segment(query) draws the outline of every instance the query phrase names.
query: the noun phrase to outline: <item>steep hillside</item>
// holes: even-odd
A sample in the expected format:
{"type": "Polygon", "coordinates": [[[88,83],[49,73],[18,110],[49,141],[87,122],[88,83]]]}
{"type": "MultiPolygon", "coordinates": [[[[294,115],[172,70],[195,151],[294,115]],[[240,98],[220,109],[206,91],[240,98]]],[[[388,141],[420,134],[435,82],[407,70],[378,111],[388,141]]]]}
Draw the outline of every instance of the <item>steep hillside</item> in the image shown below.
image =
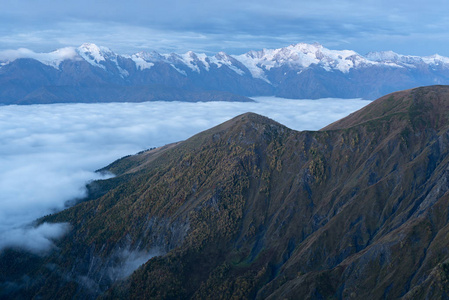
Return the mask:
{"type": "Polygon", "coordinates": [[[42,218],[39,222],[66,222],[71,224],[70,233],[56,242],[57,248],[48,256],[38,257],[11,249],[0,255],[0,296],[21,298],[125,298],[181,299],[228,298],[249,299],[311,299],[447,298],[449,273],[449,223],[449,181],[447,170],[449,166],[449,86],[432,86],[394,93],[381,98],[359,111],[317,132],[296,132],[262,116],[247,113],[182,142],[124,158],[103,169],[117,174],[114,178],[89,184],[90,196],[78,205],[56,214],[42,218]]]}

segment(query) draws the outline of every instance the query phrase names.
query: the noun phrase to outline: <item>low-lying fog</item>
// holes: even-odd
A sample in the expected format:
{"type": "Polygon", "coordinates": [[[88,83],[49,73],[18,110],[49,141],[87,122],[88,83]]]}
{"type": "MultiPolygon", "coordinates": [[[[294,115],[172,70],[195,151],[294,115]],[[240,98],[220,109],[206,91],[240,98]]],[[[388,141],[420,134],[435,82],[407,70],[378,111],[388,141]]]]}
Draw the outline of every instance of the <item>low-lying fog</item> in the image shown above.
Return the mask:
{"type": "Polygon", "coordinates": [[[0,251],[6,247],[20,247],[41,255],[53,246],[52,240],[64,234],[68,224],[44,224],[36,228],[30,225],[33,220],[47,214],[63,209],[66,201],[84,197],[86,181],[100,178],[94,171],[125,155],[132,154],[151,147],[156,147],[177,141],[184,140],[197,133],[227,120],[239,114],[251,111],[267,116],[293,129],[300,130],[316,130],[355,111],[368,104],[368,100],[352,99],[291,100],[270,97],[258,97],[254,103],[207,102],[203,103],[159,102],[133,103],[85,104],[63,104],[20,106],[0,106],[0,251]]]}

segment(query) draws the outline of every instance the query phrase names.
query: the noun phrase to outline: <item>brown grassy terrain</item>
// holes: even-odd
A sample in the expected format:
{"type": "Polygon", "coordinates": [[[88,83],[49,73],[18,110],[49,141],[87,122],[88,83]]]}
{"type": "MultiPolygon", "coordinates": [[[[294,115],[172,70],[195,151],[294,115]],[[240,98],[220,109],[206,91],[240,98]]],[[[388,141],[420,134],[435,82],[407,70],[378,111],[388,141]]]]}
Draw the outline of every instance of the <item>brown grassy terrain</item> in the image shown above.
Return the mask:
{"type": "Polygon", "coordinates": [[[26,275],[36,281],[17,294],[47,298],[89,297],[151,299],[307,299],[349,299],[448,298],[449,264],[449,155],[449,86],[432,86],[389,94],[359,111],[316,132],[295,132],[263,116],[247,113],[180,143],[123,158],[104,168],[118,175],[111,179],[92,183],[89,187],[91,196],[83,202],[62,212],[43,218],[40,222],[69,222],[72,226],[70,233],[58,242],[58,249],[50,256],[38,259],[14,252],[3,253],[1,259],[12,257],[11,263],[3,264],[2,272],[20,266],[20,260],[32,262],[26,275]],[[158,251],[159,256],[153,257],[126,279],[115,281],[105,275],[109,266],[120,263],[118,253],[124,249],[131,251],[158,251]]]}

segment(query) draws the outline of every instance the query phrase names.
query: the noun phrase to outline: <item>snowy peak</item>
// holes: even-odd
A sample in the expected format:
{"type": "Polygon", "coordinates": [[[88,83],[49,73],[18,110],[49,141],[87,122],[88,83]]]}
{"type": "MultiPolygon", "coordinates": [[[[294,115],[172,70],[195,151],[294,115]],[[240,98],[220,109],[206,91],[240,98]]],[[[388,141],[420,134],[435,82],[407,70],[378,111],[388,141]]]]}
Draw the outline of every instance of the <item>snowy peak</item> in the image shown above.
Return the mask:
{"type": "Polygon", "coordinates": [[[205,68],[208,72],[209,66],[208,57],[204,54],[197,54],[191,51],[184,54],[178,54],[174,53],[168,54],[160,54],[154,51],[150,52],[139,52],[127,57],[134,61],[138,69],[149,69],[154,66],[155,62],[161,62],[166,63],[170,65],[177,71],[184,75],[188,75],[183,69],[187,68],[200,74],[200,68],[205,68]]]}
{"type": "Polygon", "coordinates": [[[229,55],[224,52],[219,52],[214,56],[209,58],[210,63],[216,65],[218,69],[219,68],[226,66],[239,75],[242,76],[245,74],[245,70],[244,72],[241,67],[245,67],[242,64],[233,57],[229,55]]]}
{"type": "Polygon", "coordinates": [[[155,52],[140,52],[130,55],[119,55],[107,48],[88,43],[76,47],[69,47],[46,53],[37,53],[27,49],[0,51],[0,77],[6,85],[2,86],[5,95],[9,95],[10,103],[17,101],[33,102],[34,97],[40,101],[46,101],[46,96],[55,94],[54,98],[75,101],[77,93],[84,94],[87,100],[96,99],[104,94],[104,99],[150,99],[148,95],[161,95],[168,91],[172,100],[183,91],[189,91],[191,97],[196,98],[190,91],[215,91],[245,95],[274,95],[287,98],[308,98],[339,97],[344,98],[361,97],[367,99],[372,99],[395,90],[433,84],[449,84],[449,58],[437,54],[425,57],[401,55],[390,51],[368,53],[365,57],[351,50],[331,50],[318,43],[312,44],[300,43],[277,49],[263,49],[259,51],[252,51],[239,55],[232,55],[222,52],[209,56],[205,54],[189,51],[182,54],[162,54],[155,52]],[[92,89],[80,90],[82,86],[89,87],[96,85],[105,87],[104,92],[92,94],[92,89]],[[37,83],[30,87],[30,93],[23,91],[23,83],[31,79],[37,83]],[[127,92],[123,96],[116,91],[118,86],[124,86],[127,92]],[[49,89],[48,86],[58,86],[58,89],[49,89]],[[12,78],[23,78],[20,80],[9,80],[12,78]]]}
{"type": "Polygon", "coordinates": [[[379,52],[369,52],[366,56],[369,60],[377,62],[383,65],[386,65],[400,67],[410,67],[415,68],[417,65],[425,63],[422,57],[398,54],[392,51],[381,51],[379,52]]]}
{"type": "Polygon", "coordinates": [[[233,59],[233,58],[224,52],[222,51],[218,52],[214,57],[215,59],[220,60],[229,60],[233,59]]]}
{"type": "Polygon", "coordinates": [[[422,59],[424,62],[425,63],[432,65],[449,65],[449,58],[447,57],[441,56],[437,54],[435,54],[435,55],[423,57],[422,59]]]}
{"type": "Polygon", "coordinates": [[[260,51],[250,51],[241,55],[234,56],[234,58],[244,64],[250,71],[253,77],[269,82],[265,71],[269,71],[273,68],[278,68],[286,65],[296,71],[300,71],[313,65],[320,67],[328,71],[338,71],[346,73],[351,69],[364,65],[371,65],[376,63],[370,61],[353,51],[349,50],[330,50],[317,43],[311,44],[299,43],[284,48],[274,49],[264,49],[260,51]]]}
{"type": "Polygon", "coordinates": [[[200,60],[198,56],[193,52],[192,51],[188,51],[188,52],[184,54],[179,56],[181,62],[185,64],[187,66],[193,71],[200,73],[200,64],[202,64],[208,71],[209,69],[209,65],[206,61],[206,56],[202,55],[203,60],[200,60]]]}
{"type": "Polygon", "coordinates": [[[308,68],[312,65],[320,66],[328,71],[337,70],[346,73],[352,68],[365,64],[375,64],[353,51],[349,50],[330,50],[317,43],[311,44],[300,43],[283,48],[275,49],[264,49],[260,51],[251,51],[242,55],[235,56],[235,58],[243,62],[251,71],[254,77],[258,77],[263,79],[263,70],[267,70],[285,65],[298,69],[308,68]]]}
{"type": "Polygon", "coordinates": [[[83,43],[79,48],[69,47],[61,48],[49,53],[37,53],[31,50],[22,48],[17,50],[8,50],[0,52],[0,62],[5,65],[17,59],[24,58],[29,58],[37,60],[46,65],[48,65],[58,69],[62,61],[69,60],[84,60],[96,67],[99,67],[105,69],[105,66],[100,62],[104,62],[107,60],[117,61],[118,55],[114,53],[109,49],[105,47],[100,47],[94,44],[88,43],[83,43]]]}
{"type": "Polygon", "coordinates": [[[260,79],[273,86],[277,86],[281,76],[296,76],[302,74],[305,69],[313,69],[348,74],[352,70],[372,67],[383,68],[428,68],[432,70],[443,69],[449,69],[449,58],[438,55],[423,57],[402,55],[391,51],[371,52],[363,56],[352,50],[331,50],[318,43],[311,44],[303,43],[293,44],[286,47],[275,49],[264,49],[257,51],[253,50],[240,55],[228,55],[222,51],[210,57],[203,53],[197,53],[190,51],[183,54],[162,54],[155,52],[140,52],[130,55],[119,55],[107,48],[90,43],[86,43],[76,48],[70,47],[64,48],[48,53],[36,53],[27,49],[0,51],[0,68],[19,58],[32,58],[57,69],[64,60],[84,61],[96,68],[100,68],[112,75],[118,75],[123,78],[144,70],[158,71],[157,65],[166,64],[184,76],[204,76],[210,72],[227,72],[232,71],[239,75],[260,79]]]}
{"type": "Polygon", "coordinates": [[[190,70],[195,72],[200,73],[201,67],[209,71],[209,58],[204,54],[197,54],[191,51],[189,51],[184,54],[178,54],[174,53],[168,54],[160,54],[154,51],[149,53],[147,52],[140,52],[135,54],[129,57],[137,64],[139,68],[144,69],[148,69],[152,67],[157,62],[162,62],[170,64],[173,68],[184,75],[187,73],[182,69],[186,68],[190,70]]]}
{"type": "Polygon", "coordinates": [[[110,72],[118,72],[122,78],[129,76],[129,72],[121,66],[119,62],[119,58],[125,58],[124,56],[120,56],[115,53],[108,48],[95,45],[91,43],[83,43],[77,50],[78,54],[87,62],[93,66],[98,67],[110,72]],[[112,62],[112,70],[110,65],[112,62]]]}
{"type": "Polygon", "coordinates": [[[367,54],[367,58],[374,61],[384,64],[394,64],[403,67],[412,67],[414,68],[419,65],[428,65],[433,67],[438,66],[449,66],[449,58],[437,54],[429,56],[421,57],[420,56],[402,55],[396,53],[392,51],[382,51],[380,52],[371,52],[367,54]]]}
{"type": "Polygon", "coordinates": [[[394,61],[398,61],[400,58],[402,56],[392,51],[381,51],[379,52],[370,52],[366,55],[367,59],[378,62],[394,61]]]}
{"type": "MultiPolygon", "coordinates": [[[[189,51],[183,54],[160,54],[156,52],[141,52],[131,55],[118,55],[106,47],[98,46],[92,43],[85,43],[77,48],[69,47],[59,49],[49,53],[38,53],[25,49],[0,51],[0,66],[3,66],[19,58],[31,58],[58,69],[61,62],[65,60],[83,60],[96,67],[112,70],[106,66],[111,62],[120,69],[120,59],[131,59],[135,64],[138,70],[150,69],[158,62],[167,63],[184,72],[194,72],[209,71],[212,66],[219,68],[226,66],[241,75],[248,69],[253,77],[268,80],[265,73],[273,68],[287,66],[297,71],[314,66],[322,68],[328,71],[339,71],[347,74],[351,69],[371,65],[394,67],[415,67],[420,64],[436,66],[449,65],[449,58],[437,54],[430,56],[423,57],[398,54],[392,51],[370,52],[365,57],[352,50],[330,50],[317,43],[312,44],[300,43],[277,49],[263,49],[259,51],[252,50],[240,55],[228,55],[222,51],[211,57],[203,53],[199,54],[189,51]]],[[[123,68],[121,73],[125,73],[123,68]]]]}
{"type": "Polygon", "coordinates": [[[88,56],[92,59],[98,63],[98,62],[103,61],[107,58],[117,56],[114,52],[109,49],[109,48],[101,46],[101,47],[91,43],[85,43],[78,47],[78,52],[79,54],[84,56],[84,55],[88,56]]]}
{"type": "Polygon", "coordinates": [[[147,53],[149,52],[142,52],[144,51],[136,53],[130,56],[126,56],[126,57],[131,59],[136,65],[137,70],[142,70],[149,69],[154,66],[154,62],[162,59],[162,57],[159,53],[155,52],[147,53]]]}
{"type": "Polygon", "coordinates": [[[106,47],[100,47],[94,44],[89,43],[85,43],[78,47],[77,50],[78,54],[85,60],[91,64],[91,65],[99,67],[105,69],[105,66],[100,62],[105,62],[107,59],[112,60],[117,59],[117,55],[108,48],[106,47]]]}

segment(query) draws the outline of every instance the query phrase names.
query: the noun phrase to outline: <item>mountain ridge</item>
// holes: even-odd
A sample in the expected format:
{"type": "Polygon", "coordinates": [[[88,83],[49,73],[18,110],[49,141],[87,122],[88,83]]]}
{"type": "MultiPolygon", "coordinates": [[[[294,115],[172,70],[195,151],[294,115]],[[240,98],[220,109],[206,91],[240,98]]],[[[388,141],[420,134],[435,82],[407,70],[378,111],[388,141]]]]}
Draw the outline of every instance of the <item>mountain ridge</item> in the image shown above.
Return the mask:
{"type": "Polygon", "coordinates": [[[361,109],[325,127],[320,130],[330,130],[341,129],[359,125],[363,122],[371,122],[375,120],[370,116],[374,116],[379,119],[385,118],[391,115],[400,114],[408,115],[413,126],[418,126],[421,119],[426,119],[427,123],[425,124],[427,128],[433,128],[439,131],[441,126],[445,126],[448,120],[446,115],[443,113],[449,109],[448,100],[444,91],[448,88],[445,86],[433,86],[433,90],[426,87],[424,87],[401,91],[386,95],[380,98],[378,102],[384,102],[383,106],[380,106],[376,103],[372,103],[361,109]],[[430,107],[439,107],[440,110],[432,109],[430,107]],[[420,99],[426,99],[425,103],[420,99]]]}
{"type": "Polygon", "coordinates": [[[256,96],[274,96],[299,99],[333,98],[357,98],[374,99],[394,91],[422,86],[449,83],[449,58],[436,55],[424,57],[402,55],[391,52],[369,53],[366,57],[350,50],[330,50],[319,44],[310,44],[300,43],[277,49],[254,50],[238,55],[229,55],[223,52],[210,56],[189,51],[183,54],[162,54],[155,52],[140,52],[129,55],[120,55],[105,47],[86,43],[77,48],[73,47],[62,48],[49,53],[36,53],[27,49],[10,50],[0,52],[0,83],[3,88],[0,95],[2,104],[25,104],[55,102],[75,102],[142,101],[164,100],[173,101],[207,101],[216,100],[251,101],[244,97],[256,96]],[[120,93],[120,88],[127,90],[120,93]]]}
{"type": "Polygon", "coordinates": [[[383,97],[355,113],[319,131],[294,131],[268,118],[251,113],[246,113],[182,142],[120,159],[103,169],[116,174],[114,178],[94,182],[89,185],[90,197],[73,207],[43,218],[39,222],[68,222],[72,227],[67,236],[55,242],[57,248],[47,257],[35,258],[11,251],[0,255],[0,290],[23,283],[23,274],[4,277],[21,264],[27,264],[27,286],[21,290],[9,289],[10,295],[70,298],[133,298],[188,299],[215,298],[271,299],[287,298],[336,299],[376,298],[405,299],[449,296],[445,283],[449,277],[448,231],[449,199],[449,86],[432,86],[398,92],[383,97]],[[128,266],[126,258],[139,254],[148,259],[128,277],[117,277],[120,266],[128,266]]]}
{"type": "MultiPolygon", "coordinates": [[[[208,56],[203,53],[198,54],[190,50],[183,54],[172,53],[168,54],[161,54],[155,51],[148,52],[142,51],[129,55],[122,55],[114,53],[111,49],[90,43],[85,43],[78,47],[69,47],[58,49],[49,53],[36,53],[31,50],[26,49],[10,50],[4,51],[0,57],[1,67],[21,58],[34,58],[43,63],[58,69],[61,61],[82,58],[94,66],[105,67],[100,63],[112,58],[131,58],[137,65],[140,59],[149,64],[145,68],[152,68],[151,62],[164,61],[175,63],[181,61],[195,71],[199,73],[198,62],[207,68],[209,64],[223,64],[230,59],[249,58],[258,60],[253,66],[264,62],[267,69],[272,68],[271,63],[280,64],[284,63],[291,64],[297,64],[302,67],[307,67],[313,64],[326,64],[324,68],[328,70],[333,69],[343,72],[347,72],[349,68],[357,67],[356,63],[368,65],[383,64],[393,67],[403,67],[409,62],[410,64],[418,62],[431,65],[449,65],[449,58],[437,54],[426,56],[403,55],[390,51],[369,52],[364,56],[352,50],[330,50],[318,43],[310,44],[303,43],[293,44],[283,48],[272,49],[252,50],[243,54],[235,55],[229,55],[224,52],[220,52],[212,56],[208,56]]],[[[244,64],[248,69],[249,64],[244,64]]]]}

